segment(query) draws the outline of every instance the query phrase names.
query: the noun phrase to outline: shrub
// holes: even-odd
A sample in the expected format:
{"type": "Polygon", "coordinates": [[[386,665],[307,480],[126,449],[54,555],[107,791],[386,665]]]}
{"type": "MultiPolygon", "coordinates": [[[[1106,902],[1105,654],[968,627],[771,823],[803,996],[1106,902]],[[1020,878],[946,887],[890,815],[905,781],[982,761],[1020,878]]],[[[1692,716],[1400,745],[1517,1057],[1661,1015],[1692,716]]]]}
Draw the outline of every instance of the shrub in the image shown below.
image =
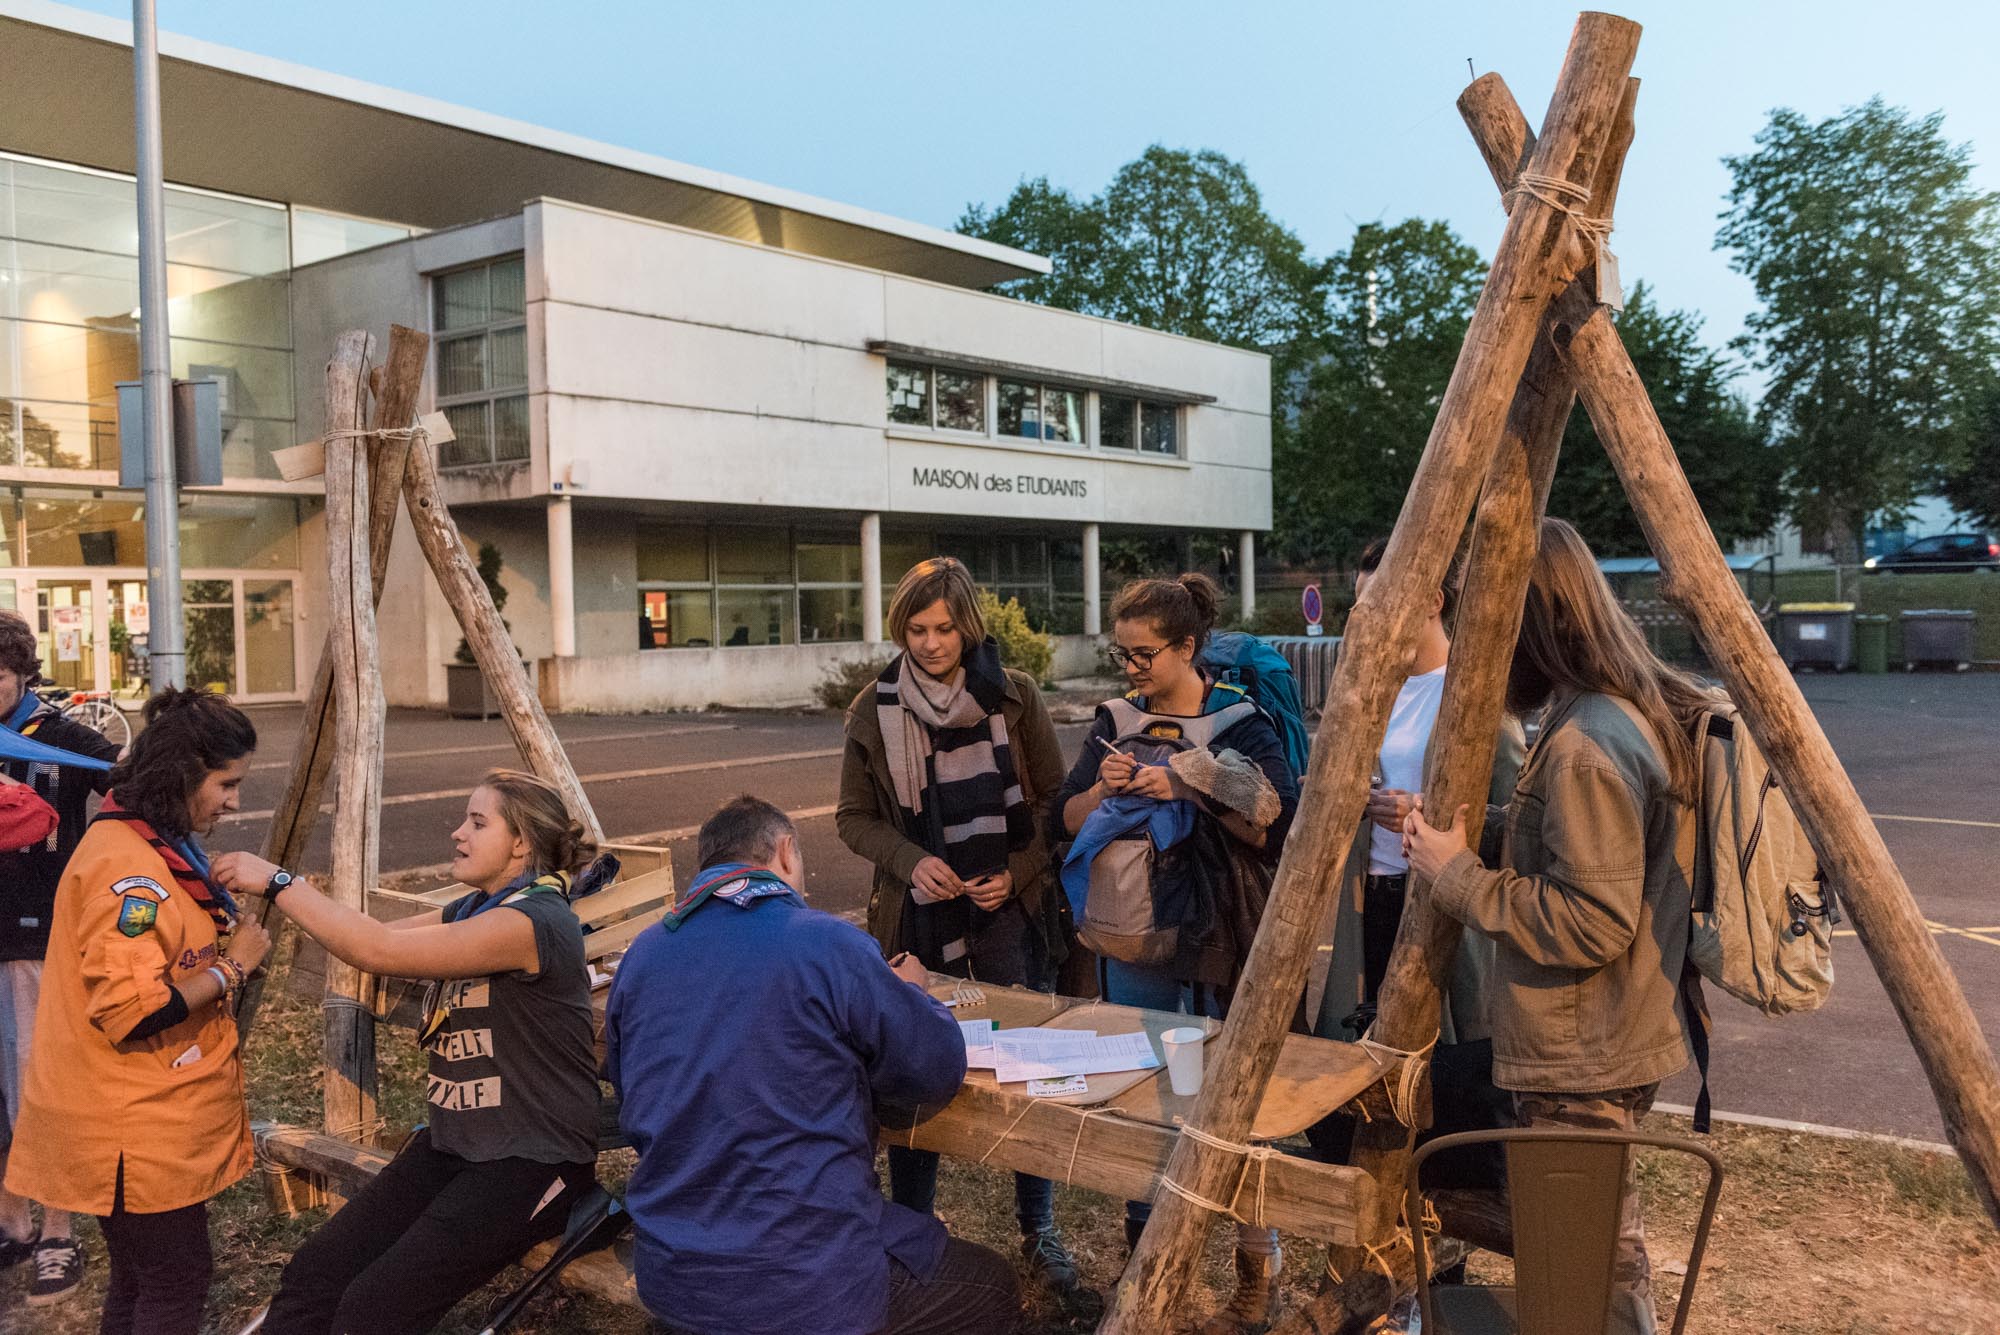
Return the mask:
{"type": "Polygon", "coordinates": [[[997,641],[1002,664],[1028,674],[1038,683],[1048,683],[1053,666],[1054,646],[1051,638],[1035,630],[1018,600],[1009,597],[1004,603],[988,590],[979,590],[980,608],[989,634],[997,641]]]}
{"type": "Polygon", "coordinates": [[[861,691],[879,677],[893,654],[876,657],[838,661],[827,666],[823,678],[816,688],[817,698],[825,708],[843,712],[861,691]]]}
{"type": "MultiPolygon", "coordinates": [[[[509,595],[500,579],[503,562],[499,549],[491,542],[482,542],[477,555],[476,565],[477,571],[493,602],[496,613],[503,611],[509,595]]],[[[457,646],[454,656],[456,663],[471,665],[478,661],[468,641],[462,637],[457,646]]],[[[511,632],[511,624],[502,619],[502,629],[511,632]]]]}

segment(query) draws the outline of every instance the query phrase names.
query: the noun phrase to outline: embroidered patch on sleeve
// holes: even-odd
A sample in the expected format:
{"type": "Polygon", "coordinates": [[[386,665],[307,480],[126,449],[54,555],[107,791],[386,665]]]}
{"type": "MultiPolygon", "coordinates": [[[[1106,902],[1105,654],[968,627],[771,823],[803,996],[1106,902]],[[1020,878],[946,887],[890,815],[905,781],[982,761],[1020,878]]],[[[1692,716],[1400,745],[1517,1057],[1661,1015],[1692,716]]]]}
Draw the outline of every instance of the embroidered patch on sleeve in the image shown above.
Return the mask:
{"type": "Polygon", "coordinates": [[[119,931],[126,936],[135,938],[152,928],[157,921],[158,903],[140,894],[125,896],[122,902],[117,922],[119,931]]]}
{"type": "Polygon", "coordinates": [[[158,881],[140,874],[119,879],[111,888],[111,894],[127,897],[142,893],[149,894],[158,902],[163,902],[170,898],[169,892],[158,881]]]}

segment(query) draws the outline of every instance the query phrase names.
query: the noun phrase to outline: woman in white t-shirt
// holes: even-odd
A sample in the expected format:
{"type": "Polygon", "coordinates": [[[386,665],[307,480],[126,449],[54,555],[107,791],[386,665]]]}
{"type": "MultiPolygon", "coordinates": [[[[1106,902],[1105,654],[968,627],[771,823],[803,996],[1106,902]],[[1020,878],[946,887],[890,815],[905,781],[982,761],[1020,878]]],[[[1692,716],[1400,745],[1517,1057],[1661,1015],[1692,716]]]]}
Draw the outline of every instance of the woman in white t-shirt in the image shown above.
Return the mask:
{"type": "MultiPolygon", "coordinates": [[[[1393,707],[1375,769],[1375,781],[1345,869],[1335,922],[1329,969],[1316,1030],[1323,1037],[1353,1039],[1365,1032],[1372,1019],[1405,902],[1408,863],[1403,853],[1402,828],[1422,789],[1425,765],[1443,691],[1458,573],[1455,563],[1435,597],[1431,613],[1419,635],[1406,680],[1393,707]]],[[[1442,1043],[1462,1042],[1487,1037],[1482,991],[1492,958],[1492,944],[1470,932],[1460,946],[1442,1019],[1442,1043]]],[[[1518,723],[1510,718],[1503,726],[1496,755],[1492,790],[1501,802],[1510,793],[1522,759],[1523,737],[1518,723]]],[[[1382,558],[1387,541],[1381,538],[1366,546],[1358,564],[1357,597],[1382,558]]]]}

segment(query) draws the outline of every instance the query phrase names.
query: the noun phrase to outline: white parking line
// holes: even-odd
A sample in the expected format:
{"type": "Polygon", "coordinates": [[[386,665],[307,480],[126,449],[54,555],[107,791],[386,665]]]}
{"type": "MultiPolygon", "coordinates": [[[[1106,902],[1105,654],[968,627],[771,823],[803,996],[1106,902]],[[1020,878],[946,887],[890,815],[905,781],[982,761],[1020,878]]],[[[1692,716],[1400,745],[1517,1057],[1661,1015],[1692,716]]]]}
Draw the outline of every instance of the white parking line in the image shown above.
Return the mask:
{"type": "MultiPolygon", "coordinates": [[[[774,753],[704,762],[695,762],[630,770],[580,775],[579,781],[586,784],[619,782],[636,779],[759,766],[780,763],[831,758],[842,755],[844,748],[835,747],[793,752],[774,753]]],[[[474,790],[471,786],[383,797],[379,803],[383,808],[466,797],[474,790]]],[[[272,808],[238,813],[223,817],[222,823],[238,823],[270,819],[275,813],[272,808]]],[[[322,812],[333,811],[332,803],[321,805],[322,812]]]]}
{"type": "MultiPolygon", "coordinates": [[[[719,731],[736,730],[739,725],[728,723],[712,723],[667,730],[653,729],[562,739],[565,745],[581,745],[598,742],[654,738],[667,739],[719,731]]],[[[479,753],[489,751],[516,751],[515,744],[511,740],[496,743],[432,748],[386,753],[385,761],[479,753]]],[[[253,764],[252,770],[289,769],[293,761],[286,759],[253,764]]]]}

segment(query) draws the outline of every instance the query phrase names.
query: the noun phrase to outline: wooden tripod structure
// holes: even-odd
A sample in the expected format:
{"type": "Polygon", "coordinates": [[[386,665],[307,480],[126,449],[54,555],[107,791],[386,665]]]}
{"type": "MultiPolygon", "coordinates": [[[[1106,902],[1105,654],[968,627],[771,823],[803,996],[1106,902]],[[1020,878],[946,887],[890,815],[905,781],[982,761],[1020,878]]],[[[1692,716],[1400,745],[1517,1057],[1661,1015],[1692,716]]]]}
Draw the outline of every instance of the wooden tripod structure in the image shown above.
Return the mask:
{"type": "MultiPolygon", "coordinates": [[[[1242,1146],[1278,1051],[1367,794],[1371,766],[1428,604],[1477,500],[1468,570],[1425,791],[1433,814],[1483,804],[1539,521],[1565,423],[1580,395],[1663,571],[1663,591],[1696,631],[1794,806],[1914,1045],[1956,1146],[1989,1213],[2000,1224],[2000,1068],[1910,892],[1838,760],[1728,567],[1598,292],[1596,267],[1631,129],[1639,25],[1608,14],[1581,15],[1538,137],[1497,75],[1475,81],[1459,106],[1509,206],[1508,221],[1418,469],[1379,569],[1350,616],[1291,835],[1230,1016],[1211,1053],[1201,1094],[1167,1166],[1175,1191],[1161,1193],[1100,1329],[1112,1335],[1149,1335],[1173,1327],[1213,1214],[1204,1202],[1230,1201],[1248,1163],[1242,1146]]],[[[1358,1332],[1412,1281],[1409,1238],[1399,1219],[1401,1188],[1416,1130],[1428,1121],[1428,1084],[1416,1070],[1417,1107],[1396,1107],[1394,1078],[1367,1091],[1353,1160],[1376,1184],[1356,1245],[1332,1249],[1328,1289],[1284,1329],[1358,1332]]],[[[1440,996],[1460,929],[1431,908],[1427,884],[1412,884],[1371,1038],[1420,1069],[1439,1032],[1440,996]]]]}
{"type": "MultiPolygon", "coordinates": [[[[336,782],[333,866],[326,891],[336,901],[366,912],[368,894],[379,879],[379,830],[384,718],[376,622],[399,504],[406,509],[424,556],[452,608],[527,767],[562,791],[573,816],[599,844],[604,836],[587,797],[526,676],[497,609],[467,552],[439,492],[435,445],[412,423],[430,339],[418,331],[392,325],[387,363],[371,370],[372,339],[362,330],[341,334],[326,370],[326,433],[323,439],[331,613],[328,634],[293,755],[292,772],[267,837],[265,856],[282,865],[297,866],[319,817],[322,791],[330,775],[336,782]],[[373,419],[365,412],[372,388],[373,419]]],[[[376,1110],[375,1008],[363,997],[364,978],[349,965],[327,959],[323,1118],[329,1135],[371,1145],[379,1128],[376,1110]]],[[[239,1029],[247,1035],[261,997],[252,994],[239,1011],[239,1029]]]]}

